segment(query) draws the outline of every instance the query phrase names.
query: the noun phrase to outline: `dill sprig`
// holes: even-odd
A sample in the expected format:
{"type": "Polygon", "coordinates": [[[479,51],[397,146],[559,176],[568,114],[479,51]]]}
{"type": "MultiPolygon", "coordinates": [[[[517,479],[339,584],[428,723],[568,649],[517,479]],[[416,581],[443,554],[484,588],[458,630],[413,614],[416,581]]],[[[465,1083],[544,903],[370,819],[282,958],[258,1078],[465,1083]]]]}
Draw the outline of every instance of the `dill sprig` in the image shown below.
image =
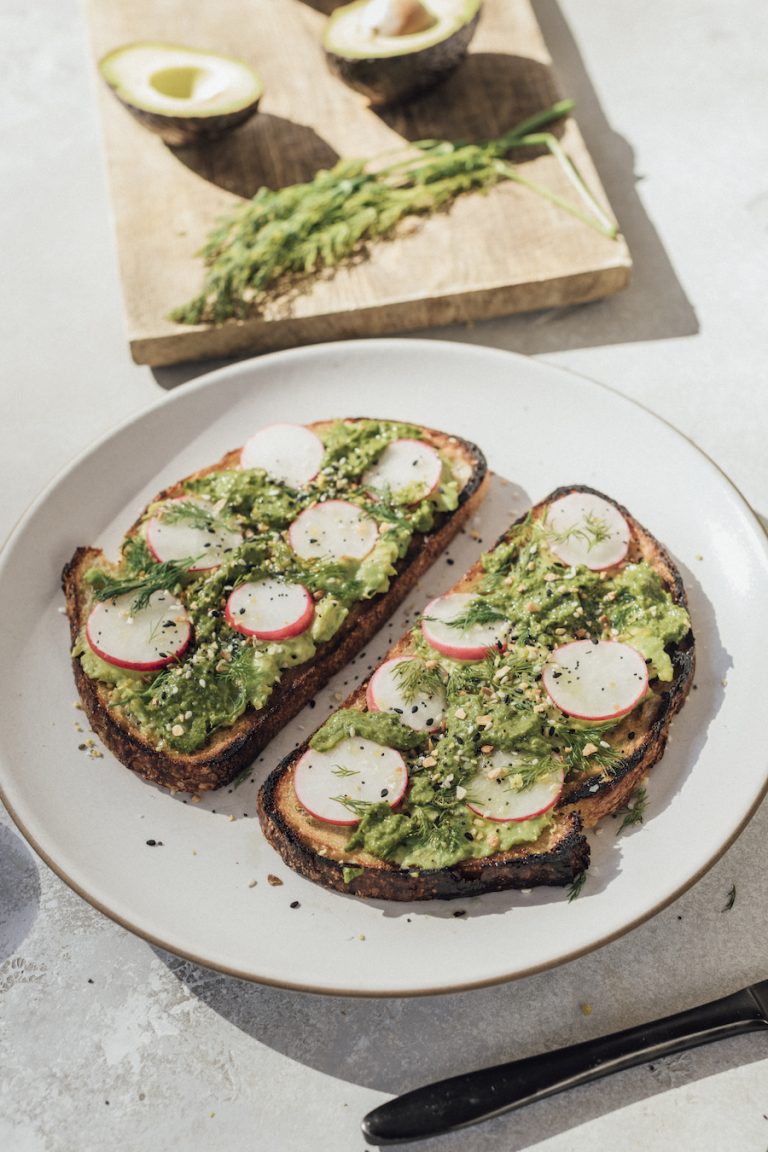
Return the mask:
{"type": "Polygon", "coordinates": [[[384,498],[383,494],[381,502],[360,502],[359,507],[374,519],[395,525],[406,529],[410,531],[408,520],[389,503],[384,503],[385,499],[390,500],[393,498],[389,495],[384,498]]]}
{"type": "Polygon", "coordinates": [[[567,718],[561,721],[550,715],[549,720],[556,730],[556,737],[562,744],[563,753],[569,772],[585,772],[598,768],[609,772],[621,757],[621,753],[602,738],[605,734],[616,727],[616,721],[586,724],[583,728],[567,718]]]}
{"type": "Polygon", "coordinates": [[[617,810],[617,815],[622,815],[622,820],[617,830],[617,836],[626,828],[643,823],[645,811],[647,804],[647,792],[644,786],[639,786],[632,795],[626,805],[617,810]]]}
{"type": "Polygon", "coordinates": [[[445,684],[438,667],[427,667],[426,663],[418,658],[409,658],[398,663],[393,671],[397,685],[406,704],[412,704],[420,695],[429,696],[436,695],[444,692],[445,684]]]}
{"type": "Polygon", "coordinates": [[[587,871],[583,870],[578,873],[568,888],[568,894],[567,899],[569,903],[578,898],[583,888],[587,878],[587,871]]]}
{"type": "Polygon", "coordinates": [[[353,770],[337,764],[331,771],[336,776],[344,778],[355,776],[360,774],[360,770],[353,770]]]}
{"type": "Polygon", "coordinates": [[[604,235],[615,238],[618,231],[597,202],[555,137],[542,129],[567,115],[575,104],[565,99],[522,122],[503,136],[482,144],[427,139],[414,143],[402,158],[382,164],[382,160],[342,159],[332,169],[318,171],[311,181],[274,190],[264,187],[212,230],[200,253],[208,272],[200,295],[171,313],[171,319],[184,324],[217,323],[245,317],[264,304],[268,294],[336,266],[363,251],[368,243],[391,235],[404,218],[433,214],[463,194],[508,181],[517,182],[604,235]],[[577,205],[527,178],[506,157],[516,149],[544,146],[554,157],[582,203],[577,205]]]}
{"type": "Polygon", "coordinates": [[[488,654],[483,661],[462,663],[457,662],[450,672],[448,681],[447,690],[449,697],[457,696],[465,692],[472,693],[491,681],[496,667],[493,656],[488,654]]]}
{"type": "Polygon", "coordinates": [[[464,611],[452,620],[447,622],[449,627],[464,630],[476,626],[483,626],[501,622],[507,619],[504,612],[484,598],[479,597],[469,603],[464,611]]]}
{"type": "Polygon", "coordinates": [[[367,801],[357,800],[347,795],[338,795],[330,798],[342,805],[355,815],[362,818],[371,808],[373,802],[367,801]]]}
{"type": "Polygon", "coordinates": [[[562,544],[575,539],[581,539],[586,545],[590,552],[596,545],[610,538],[609,527],[605,521],[589,511],[584,517],[582,521],[570,526],[560,533],[556,533],[551,530],[547,532],[547,538],[551,543],[562,544]]]}
{"type": "Polygon", "coordinates": [[[214,505],[208,506],[192,501],[179,500],[166,505],[160,513],[162,520],[169,524],[183,523],[191,527],[203,530],[210,529],[221,532],[237,531],[237,524],[232,516],[223,515],[214,505]]]}
{"type": "Polygon", "coordinates": [[[155,565],[145,574],[134,576],[112,576],[100,569],[93,569],[86,575],[86,579],[93,589],[95,598],[100,601],[109,600],[131,593],[136,593],[130,609],[136,613],[147,606],[154,592],[173,589],[188,576],[190,569],[195,563],[198,557],[163,562],[155,565]]]}

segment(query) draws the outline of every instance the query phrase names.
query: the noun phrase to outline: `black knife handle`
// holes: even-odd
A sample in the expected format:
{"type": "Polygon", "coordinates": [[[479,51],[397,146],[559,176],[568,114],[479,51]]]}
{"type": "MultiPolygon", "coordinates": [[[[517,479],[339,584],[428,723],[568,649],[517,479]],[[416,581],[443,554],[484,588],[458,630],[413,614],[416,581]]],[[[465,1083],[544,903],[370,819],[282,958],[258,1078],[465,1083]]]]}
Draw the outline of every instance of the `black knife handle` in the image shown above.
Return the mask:
{"type": "Polygon", "coordinates": [[[764,1013],[748,988],[732,995],[649,1024],[628,1029],[561,1049],[436,1082],[395,1098],[370,1112],[364,1119],[361,1127],[367,1140],[378,1145],[400,1143],[443,1134],[643,1062],[719,1039],[767,1027],[764,1013]]]}

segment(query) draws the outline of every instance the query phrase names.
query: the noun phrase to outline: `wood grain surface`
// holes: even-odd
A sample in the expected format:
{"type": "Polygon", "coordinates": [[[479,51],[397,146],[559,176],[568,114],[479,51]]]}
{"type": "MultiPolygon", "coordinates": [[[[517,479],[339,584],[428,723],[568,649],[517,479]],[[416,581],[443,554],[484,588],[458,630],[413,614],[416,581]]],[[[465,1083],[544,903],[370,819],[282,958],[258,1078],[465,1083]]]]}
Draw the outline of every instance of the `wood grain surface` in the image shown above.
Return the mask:
{"type": "MultiPolygon", "coordinates": [[[[98,80],[131,352],[136,362],[156,365],[257,352],[346,337],[373,335],[595,300],[627,285],[632,262],[624,240],[609,240],[526,189],[511,183],[461,198],[447,211],[408,223],[394,239],[375,244],[364,258],[317,280],[299,292],[276,296],[260,316],[219,326],[182,327],[166,319],[170,310],[198,293],[204,272],[196,253],[215,220],[262,185],[276,187],[306,179],[341,156],[370,156],[425,136],[481,140],[501,134],[523,118],[562,97],[543,39],[528,0],[487,0],[468,58],[446,82],[406,106],[376,111],[328,72],[319,39],[331,0],[131,0],[87,0],[94,61],[118,45],[138,40],[163,40],[239,56],[259,69],[266,89],[257,117],[227,137],[200,147],[171,148],[141,127],[98,80]]],[[[569,119],[560,130],[564,146],[599,199],[610,210],[575,120],[569,119]]],[[[573,200],[573,193],[556,162],[546,154],[525,161],[525,175],[573,200]]]]}

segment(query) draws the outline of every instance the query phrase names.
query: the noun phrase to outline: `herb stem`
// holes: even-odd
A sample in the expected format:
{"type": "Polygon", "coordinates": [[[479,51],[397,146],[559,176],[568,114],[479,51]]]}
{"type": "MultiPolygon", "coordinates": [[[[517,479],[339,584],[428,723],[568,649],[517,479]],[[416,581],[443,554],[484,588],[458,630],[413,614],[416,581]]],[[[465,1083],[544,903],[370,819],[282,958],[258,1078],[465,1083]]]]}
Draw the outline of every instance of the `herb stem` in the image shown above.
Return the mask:
{"type": "Polygon", "coordinates": [[[524,120],[501,137],[482,143],[424,140],[411,145],[403,157],[381,167],[380,160],[340,160],[332,169],[319,171],[311,181],[274,190],[264,187],[212,230],[200,253],[208,270],[201,294],[172,313],[170,317],[181,324],[217,323],[245,317],[264,304],[269,293],[339,265],[377,239],[390,236],[405,217],[433,214],[467,192],[488,189],[505,180],[515,181],[602,234],[615,239],[617,232],[555,137],[542,129],[571,112],[575,102],[564,99],[524,120]],[[504,158],[510,151],[535,145],[547,147],[589,211],[589,215],[552,191],[522,176],[517,167],[504,158]]]}
{"type": "Polygon", "coordinates": [[[618,230],[614,224],[604,212],[596,199],[589,190],[584,179],[574,163],[565,151],[555,136],[550,133],[539,133],[526,136],[520,143],[545,146],[558,161],[566,177],[584,203],[597,218],[608,235],[615,239],[618,230]]]}
{"type": "Polygon", "coordinates": [[[607,227],[593,217],[587,215],[553,191],[520,175],[517,168],[505,161],[496,161],[505,168],[507,179],[528,188],[585,224],[611,239],[615,239],[617,232],[615,226],[607,227]]]}

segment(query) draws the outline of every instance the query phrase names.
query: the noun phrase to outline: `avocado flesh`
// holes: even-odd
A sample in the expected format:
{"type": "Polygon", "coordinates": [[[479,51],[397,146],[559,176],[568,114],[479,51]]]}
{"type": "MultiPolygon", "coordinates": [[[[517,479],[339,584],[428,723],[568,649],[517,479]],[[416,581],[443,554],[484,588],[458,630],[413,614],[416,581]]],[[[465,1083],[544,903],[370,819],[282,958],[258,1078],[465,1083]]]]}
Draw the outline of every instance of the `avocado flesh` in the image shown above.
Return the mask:
{"type": "Polygon", "coordinates": [[[182,145],[220,136],[243,123],[256,112],[263,88],[259,75],[245,62],[218,54],[203,52],[176,45],[146,42],[127,45],[112,51],[99,62],[99,69],[104,79],[119,100],[145,127],[159,135],[170,145],[182,145]]]}
{"type": "Polygon", "coordinates": [[[356,0],[335,10],[326,26],[323,42],[329,66],[345,82],[368,97],[372,105],[384,105],[403,100],[434,85],[455,68],[465,55],[479,19],[482,0],[424,0],[423,6],[434,19],[430,25],[418,32],[402,35],[381,35],[374,28],[370,13],[374,0],[356,0]]]}

